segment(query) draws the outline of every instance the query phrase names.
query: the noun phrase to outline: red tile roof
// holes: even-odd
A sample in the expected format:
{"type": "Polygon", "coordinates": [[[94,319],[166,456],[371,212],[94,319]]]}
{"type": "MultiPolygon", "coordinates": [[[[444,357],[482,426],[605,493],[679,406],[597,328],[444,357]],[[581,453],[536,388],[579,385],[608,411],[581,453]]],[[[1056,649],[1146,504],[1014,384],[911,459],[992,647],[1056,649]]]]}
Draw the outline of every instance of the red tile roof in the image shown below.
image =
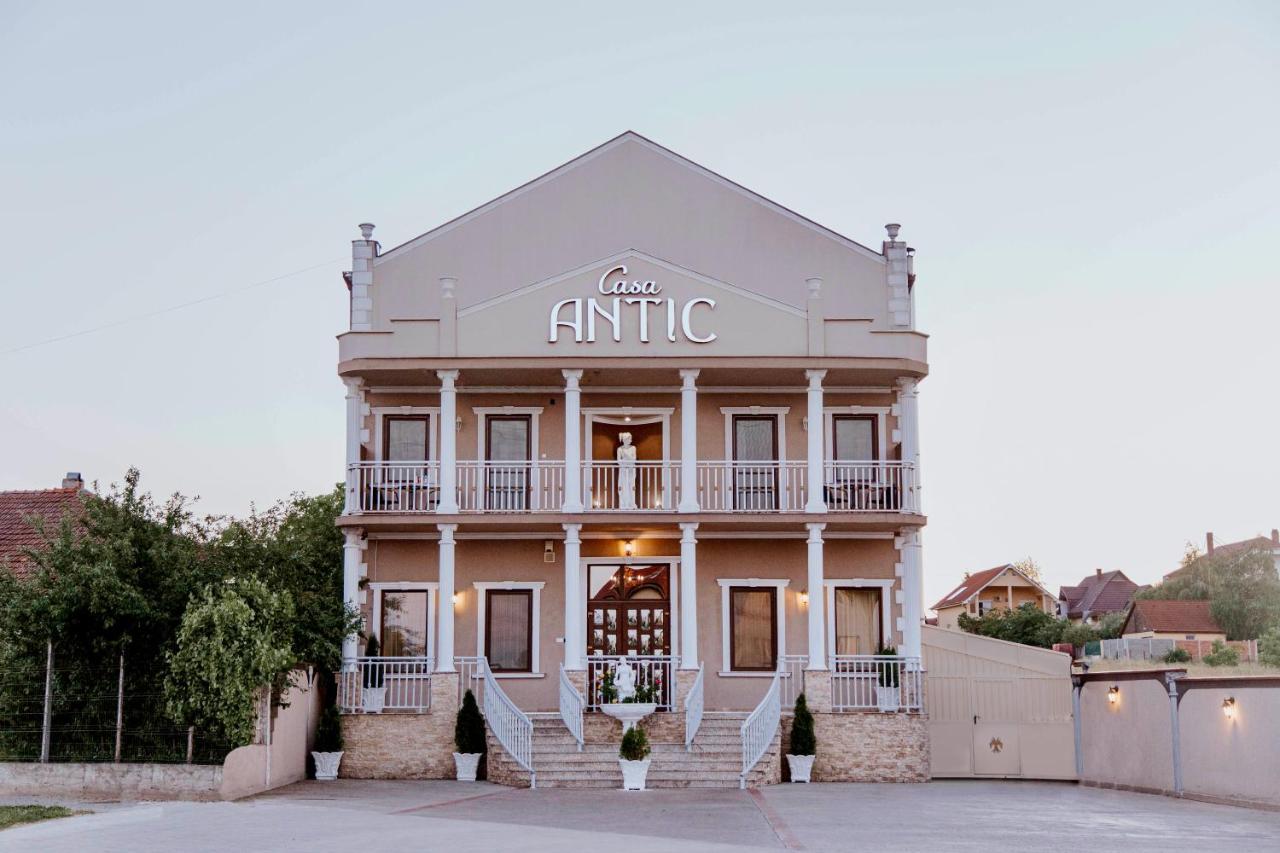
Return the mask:
{"type": "Polygon", "coordinates": [[[1211,614],[1210,601],[1196,600],[1166,600],[1141,599],[1133,601],[1133,607],[1121,633],[1137,633],[1145,631],[1185,633],[1223,633],[1221,628],[1211,614]]]}
{"type": "Polygon", "coordinates": [[[33,569],[30,558],[24,553],[25,549],[38,547],[44,542],[31,523],[32,518],[43,519],[46,530],[51,531],[60,521],[64,513],[78,513],[81,507],[78,488],[60,488],[44,490],[0,492],[0,569],[8,568],[20,579],[29,576],[33,569]]]}
{"type": "Polygon", "coordinates": [[[1140,587],[1119,570],[1086,576],[1077,586],[1065,586],[1060,588],[1059,599],[1067,604],[1067,615],[1072,618],[1083,618],[1086,614],[1093,615],[1124,611],[1128,606],[1134,593],[1140,587]]]}

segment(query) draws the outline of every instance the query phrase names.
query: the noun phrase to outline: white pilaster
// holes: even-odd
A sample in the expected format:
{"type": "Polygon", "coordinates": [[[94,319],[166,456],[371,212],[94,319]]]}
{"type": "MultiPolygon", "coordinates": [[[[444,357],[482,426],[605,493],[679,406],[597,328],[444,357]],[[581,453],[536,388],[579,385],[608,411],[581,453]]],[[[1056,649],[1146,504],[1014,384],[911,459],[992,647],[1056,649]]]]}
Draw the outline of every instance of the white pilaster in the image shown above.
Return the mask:
{"type": "Polygon", "coordinates": [[[564,666],[566,670],[581,670],[585,668],[586,643],[586,599],[580,562],[581,524],[564,524],[564,581],[565,587],[564,634],[564,666]]]}
{"type": "Polygon", "coordinates": [[[920,531],[908,531],[901,534],[902,544],[901,552],[902,572],[902,602],[903,610],[902,623],[903,645],[898,653],[910,657],[920,657],[922,652],[923,590],[922,541],[920,531]]]}
{"type": "Polygon", "coordinates": [[[826,635],[825,624],[825,597],[823,539],[822,533],[826,525],[822,523],[808,523],[807,558],[808,604],[808,670],[826,670],[828,666],[825,644],[826,635]]]}
{"type": "Polygon", "coordinates": [[[456,514],[459,510],[457,499],[457,472],[456,381],[459,376],[459,370],[439,370],[436,375],[441,379],[440,406],[439,450],[440,454],[440,495],[436,512],[443,514],[456,514]]]}
{"type": "Polygon", "coordinates": [[[457,357],[457,309],[456,292],[457,279],[450,277],[443,277],[439,279],[441,304],[440,313],[440,328],[439,343],[440,355],[446,357],[457,357]]]}
{"type": "Polygon", "coordinates": [[[819,357],[825,355],[825,313],[822,295],[823,278],[818,277],[806,279],[806,286],[808,294],[807,312],[808,355],[812,357],[819,357]]]}
{"type": "Polygon", "coordinates": [[[362,239],[352,241],[352,259],[349,326],[352,331],[368,331],[372,329],[372,315],[373,263],[377,250],[377,243],[372,238],[374,225],[370,223],[363,223],[359,226],[362,239]]]}
{"type": "MultiPolygon", "coordinates": [[[[346,606],[351,612],[359,612],[359,571],[361,560],[361,534],[359,530],[347,529],[345,533],[343,549],[343,599],[346,606]]],[[[357,636],[354,632],[344,638],[342,646],[342,656],[344,660],[357,658],[359,652],[357,636]]]]}
{"type": "Polygon", "coordinates": [[[700,508],[697,496],[697,390],[695,382],[700,373],[699,369],[683,369],[678,372],[682,380],[681,397],[681,485],[678,511],[686,513],[698,512],[700,508]]]}
{"type": "Polygon", "coordinates": [[[696,596],[697,571],[696,562],[696,537],[697,523],[681,523],[680,565],[679,570],[680,602],[680,659],[679,668],[689,670],[696,670],[699,666],[697,605],[696,596]]]}
{"type": "Polygon", "coordinates": [[[359,471],[353,468],[360,460],[362,409],[363,399],[361,391],[362,380],[358,378],[344,379],[347,390],[346,399],[346,465],[344,513],[358,512],[359,506],[357,491],[360,479],[359,471]]]}
{"type": "Polygon", "coordinates": [[[906,485],[908,489],[905,508],[910,511],[922,512],[922,478],[920,460],[919,431],[918,384],[916,379],[908,377],[900,377],[897,382],[899,390],[898,395],[899,428],[901,436],[903,462],[911,465],[911,470],[906,477],[906,485]]]}
{"type": "Polygon", "coordinates": [[[808,381],[807,403],[807,497],[805,508],[806,513],[825,513],[827,509],[824,498],[823,478],[824,458],[824,431],[825,421],[823,409],[823,396],[822,381],[826,374],[826,370],[806,370],[805,374],[808,381]]]}
{"type": "Polygon", "coordinates": [[[571,513],[583,512],[581,462],[581,445],[580,380],[583,374],[582,369],[566,369],[561,371],[565,379],[565,475],[563,511],[571,513]]]}
{"type": "Polygon", "coordinates": [[[441,524],[436,526],[440,532],[438,562],[438,604],[436,658],[436,670],[440,672],[454,672],[454,609],[455,575],[455,540],[456,524],[441,524]]]}

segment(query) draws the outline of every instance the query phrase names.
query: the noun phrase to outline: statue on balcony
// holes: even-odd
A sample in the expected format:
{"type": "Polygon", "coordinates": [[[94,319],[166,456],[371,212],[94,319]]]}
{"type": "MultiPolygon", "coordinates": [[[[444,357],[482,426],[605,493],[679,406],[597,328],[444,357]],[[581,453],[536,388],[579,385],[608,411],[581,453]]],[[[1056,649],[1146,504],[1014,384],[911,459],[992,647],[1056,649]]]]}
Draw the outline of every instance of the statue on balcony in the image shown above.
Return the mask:
{"type": "Polygon", "coordinates": [[[623,431],[619,436],[620,444],[616,453],[618,465],[618,508],[624,510],[637,510],[636,491],[636,465],[637,451],[632,442],[632,433],[623,431]]]}
{"type": "Polygon", "coordinates": [[[636,676],[633,667],[624,661],[617,661],[614,665],[614,685],[617,692],[617,702],[625,702],[633,697],[636,692],[636,676]]]}

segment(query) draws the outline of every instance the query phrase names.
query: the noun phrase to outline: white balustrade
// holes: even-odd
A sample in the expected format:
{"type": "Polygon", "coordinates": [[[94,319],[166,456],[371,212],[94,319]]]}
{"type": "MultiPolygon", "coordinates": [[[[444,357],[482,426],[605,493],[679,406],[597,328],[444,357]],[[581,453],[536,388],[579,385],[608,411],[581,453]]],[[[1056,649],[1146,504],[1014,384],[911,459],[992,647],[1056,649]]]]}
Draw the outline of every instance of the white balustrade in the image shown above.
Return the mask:
{"type": "Polygon", "coordinates": [[[568,677],[562,663],[559,669],[559,705],[561,717],[566,727],[577,742],[578,751],[582,751],[584,742],[583,725],[583,713],[585,701],[582,695],[568,677]]]}
{"type": "Polygon", "coordinates": [[[484,658],[480,656],[461,656],[455,655],[454,660],[456,669],[459,675],[458,691],[459,707],[467,690],[471,690],[477,700],[482,706],[484,681],[481,663],[484,658]]]}
{"type": "Polygon", "coordinates": [[[680,468],[678,462],[639,460],[634,463],[632,481],[625,494],[620,488],[624,476],[623,467],[616,461],[593,461],[583,464],[583,501],[589,511],[675,511],[678,498],[680,468]]]}
{"type": "Polygon", "coordinates": [[[914,466],[896,461],[826,461],[824,465],[824,485],[826,506],[830,512],[899,512],[912,510],[911,495],[914,488],[914,466]]]}
{"type": "Polygon", "coordinates": [[[457,462],[459,496],[458,501],[461,512],[515,513],[538,512],[559,512],[563,503],[564,483],[564,462],[541,460],[519,461],[468,461],[457,462]]]}
{"type": "Polygon", "coordinates": [[[700,664],[694,683],[685,698],[685,744],[688,751],[692,751],[692,745],[702,721],[704,710],[704,666],[700,664]]]}
{"type": "Polygon", "coordinates": [[[609,655],[590,655],[586,657],[587,667],[587,708],[597,710],[607,697],[603,696],[606,676],[618,663],[623,662],[633,667],[636,688],[646,688],[653,691],[653,701],[660,710],[673,711],[675,674],[679,657],[672,655],[625,656],[609,655]]]}
{"type": "Polygon", "coordinates": [[[384,711],[409,711],[422,712],[430,709],[430,684],[433,662],[431,658],[418,656],[376,657],[361,657],[344,661],[338,680],[337,706],[344,713],[376,713],[384,711]]]}
{"type": "Polygon", "coordinates": [[[923,711],[922,671],[920,658],[897,656],[871,655],[834,655],[829,658],[832,689],[832,706],[834,711],[876,710],[881,707],[879,687],[885,687],[897,701],[889,703],[904,711],[923,711]]]}
{"type": "Polygon", "coordinates": [[[782,656],[779,668],[781,691],[781,704],[784,709],[793,709],[797,696],[804,691],[803,673],[809,658],[805,655],[790,654],[782,656]]]}
{"type": "Polygon", "coordinates": [[[740,788],[745,789],[747,776],[768,750],[779,728],[781,709],[781,696],[780,677],[775,674],[763,698],[741,726],[742,754],[742,768],[740,776],[740,788]]]}
{"type": "Polygon", "coordinates": [[[697,485],[699,505],[702,512],[803,512],[806,499],[806,466],[804,462],[789,461],[781,462],[700,461],[697,465],[697,485]]]}
{"type": "Polygon", "coordinates": [[[536,788],[536,774],[532,767],[533,747],[533,724],[529,717],[516,706],[503,691],[487,663],[487,658],[480,657],[480,667],[484,683],[483,710],[488,727],[512,759],[530,774],[530,788],[536,788]]]}
{"type": "Polygon", "coordinates": [[[348,479],[354,484],[356,512],[418,513],[435,511],[439,501],[439,463],[434,461],[360,462],[348,466],[348,479]]]}

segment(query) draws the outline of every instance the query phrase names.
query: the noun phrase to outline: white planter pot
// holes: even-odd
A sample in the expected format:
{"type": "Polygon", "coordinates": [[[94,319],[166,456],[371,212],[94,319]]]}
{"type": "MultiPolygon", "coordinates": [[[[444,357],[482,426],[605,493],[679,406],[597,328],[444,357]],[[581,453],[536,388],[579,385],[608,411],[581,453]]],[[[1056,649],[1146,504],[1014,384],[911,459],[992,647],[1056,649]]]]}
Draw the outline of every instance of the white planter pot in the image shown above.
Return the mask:
{"type": "Polygon", "coordinates": [[[386,690],[385,686],[381,687],[375,687],[363,688],[362,693],[362,710],[366,713],[380,713],[384,710],[386,690]]]}
{"type": "Polygon", "coordinates": [[[641,791],[645,790],[645,784],[651,759],[645,759],[637,761],[631,761],[619,758],[619,764],[621,768],[623,777],[623,790],[630,790],[641,791]]]}
{"type": "Polygon", "coordinates": [[[898,686],[892,686],[876,685],[878,711],[888,713],[895,712],[900,709],[900,691],[898,686]]]}
{"type": "Polygon", "coordinates": [[[476,781],[479,760],[484,753],[461,753],[453,752],[456,771],[456,780],[471,782],[476,781]]]}
{"type": "Polygon", "coordinates": [[[787,757],[792,783],[809,783],[811,779],[811,774],[815,756],[811,755],[798,755],[788,754],[787,757]]]}
{"type": "Polygon", "coordinates": [[[317,781],[332,781],[337,779],[340,763],[343,755],[343,751],[333,752],[320,752],[312,751],[312,755],[315,766],[315,777],[317,781]]]}

